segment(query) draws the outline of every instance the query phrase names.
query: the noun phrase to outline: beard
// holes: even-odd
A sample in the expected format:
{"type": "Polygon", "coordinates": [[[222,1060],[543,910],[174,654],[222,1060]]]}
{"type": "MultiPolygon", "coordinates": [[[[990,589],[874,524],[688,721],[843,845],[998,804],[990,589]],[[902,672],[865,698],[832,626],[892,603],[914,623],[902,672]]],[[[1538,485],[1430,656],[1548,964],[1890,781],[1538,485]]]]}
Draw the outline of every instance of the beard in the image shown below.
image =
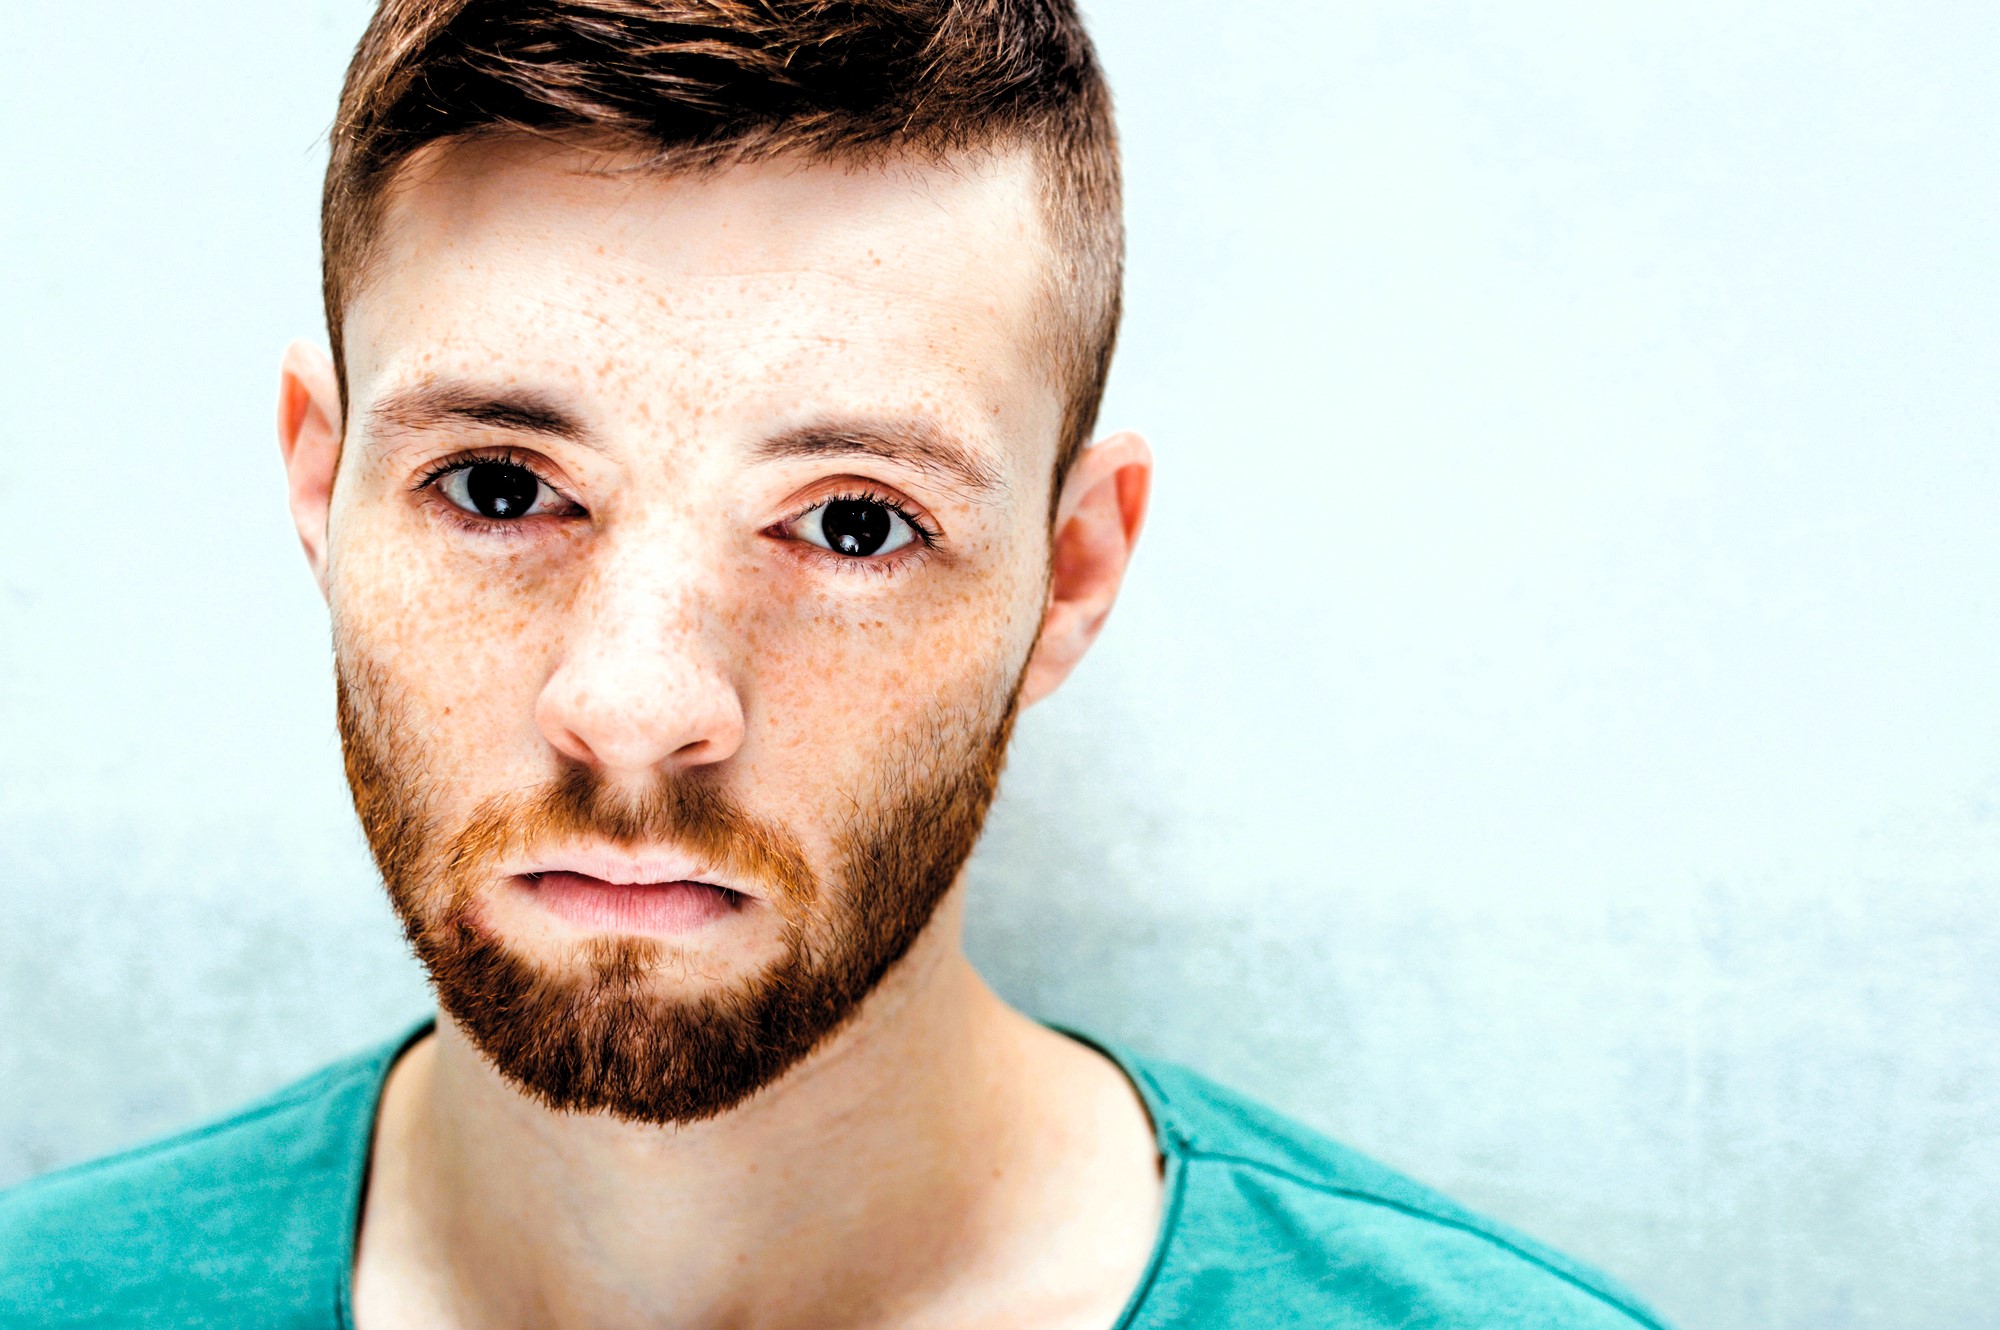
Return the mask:
{"type": "Polygon", "coordinates": [[[503,1076],[550,1109],[656,1124],[691,1123],[723,1113],[775,1081],[840,1029],[922,933],[972,851],[994,794],[1017,710],[1023,670],[966,706],[934,705],[924,723],[889,741],[869,789],[832,792],[842,814],[829,881],[816,876],[795,834],[738,806],[708,768],[662,773],[637,797],[614,792],[587,766],[568,762],[546,788],[486,798],[456,827],[441,817],[424,758],[427,742],[385,671],[337,651],[337,714],[348,780],[359,819],[412,949],[427,971],[441,1007],[503,1076]],[[780,921],[780,956],[753,974],[696,994],[670,992],[660,978],[680,960],[655,937],[606,936],[582,940],[561,964],[525,954],[483,924],[478,905],[503,859],[535,846],[581,839],[624,847],[665,843],[701,856],[715,869],[764,884],[780,921]]]}

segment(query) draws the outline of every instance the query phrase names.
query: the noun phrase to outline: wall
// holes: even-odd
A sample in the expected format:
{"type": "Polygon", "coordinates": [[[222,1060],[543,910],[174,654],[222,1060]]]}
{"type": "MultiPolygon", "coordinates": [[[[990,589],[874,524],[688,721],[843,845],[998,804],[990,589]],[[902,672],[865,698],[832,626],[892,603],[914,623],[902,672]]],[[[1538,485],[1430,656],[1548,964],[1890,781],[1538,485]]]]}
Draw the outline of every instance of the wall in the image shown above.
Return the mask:
{"type": "MultiPolygon", "coordinates": [[[[1148,430],[1162,459],[1155,520],[1108,639],[1069,690],[1029,717],[976,874],[975,951],[1000,986],[1032,1009],[1189,1061],[1622,1276],[1690,1328],[1975,1327],[2000,1299],[2000,928],[1986,902],[2000,871],[2000,474],[1996,474],[1996,24],[1984,7],[1777,3],[1725,6],[1102,3],[1092,9],[1123,110],[1130,182],[1130,312],[1105,424],[1148,430]]],[[[424,1003],[350,821],[332,735],[325,624],[286,521],[270,421],[278,349],[315,325],[316,187],[338,76],[364,14],[354,0],[27,7],[9,20],[15,70],[1,86],[0,322],[0,1183],[192,1121],[396,1027],[424,1003]]]]}

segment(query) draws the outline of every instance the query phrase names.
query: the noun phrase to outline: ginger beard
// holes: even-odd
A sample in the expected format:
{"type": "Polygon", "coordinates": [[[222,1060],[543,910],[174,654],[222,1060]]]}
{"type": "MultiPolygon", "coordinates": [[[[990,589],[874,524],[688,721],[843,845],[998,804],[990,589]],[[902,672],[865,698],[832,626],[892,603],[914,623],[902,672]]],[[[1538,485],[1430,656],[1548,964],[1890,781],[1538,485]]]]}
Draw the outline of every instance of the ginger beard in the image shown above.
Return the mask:
{"type": "Polygon", "coordinates": [[[845,809],[832,880],[820,880],[791,832],[747,814],[708,773],[662,774],[641,800],[613,798],[592,770],[572,762],[540,792],[486,798],[456,829],[442,826],[423,770],[423,746],[406,706],[383,670],[337,651],[337,711],[347,775],[360,821],[412,948],[427,970],[441,1007],[504,1076],[547,1107],[657,1124],[694,1122],[720,1114],[776,1080],[841,1027],[919,936],[970,854],[994,794],[1017,709],[1023,671],[966,706],[934,705],[929,723],[884,752],[876,787],[827,801],[845,809]],[[497,882],[499,861],[525,848],[581,838],[627,847],[666,843],[707,857],[715,869],[763,884],[782,921],[783,955],[756,974],[696,996],[663,992],[656,975],[674,956],[658,938],[613,936],[583,940],[564,958],[530,957],[483,925],[479,897],[497,882]]]}

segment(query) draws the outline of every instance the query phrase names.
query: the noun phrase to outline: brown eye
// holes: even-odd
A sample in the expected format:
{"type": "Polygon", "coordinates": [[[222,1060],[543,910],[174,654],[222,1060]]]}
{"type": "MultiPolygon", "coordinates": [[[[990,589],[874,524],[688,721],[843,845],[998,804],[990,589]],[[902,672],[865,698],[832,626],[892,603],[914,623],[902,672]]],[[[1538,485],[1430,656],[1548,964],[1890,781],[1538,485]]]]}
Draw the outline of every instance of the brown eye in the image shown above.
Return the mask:
{"type": "Polygon", "coordinates": [[[821,533],[827,540],[830,547],[846,555],[863,556],[877,553],[891,536],[893,516],[887,509],[878,504],[848,500],[830,502],[822,512],[820,523],[821,533]]]}
{"type": "Polygon", "coordinates": [[[501,461],[477,461],[449,473],[441,481],[440,488],[448,500],[464,511],[494,521],[509,521],[533,514],[546,495],[545,509],[555,502],[556,496],[534,472],[518,464],[501,461]]]}
{"type": "Polygon", "coordinates": [[[885,504],[865,499],[836,499],[816,506],[793,523],[794,532],[808,542],[836,553],[859,559],[898,551],[917,539],[917,532],[906,519],[885,504]]]}

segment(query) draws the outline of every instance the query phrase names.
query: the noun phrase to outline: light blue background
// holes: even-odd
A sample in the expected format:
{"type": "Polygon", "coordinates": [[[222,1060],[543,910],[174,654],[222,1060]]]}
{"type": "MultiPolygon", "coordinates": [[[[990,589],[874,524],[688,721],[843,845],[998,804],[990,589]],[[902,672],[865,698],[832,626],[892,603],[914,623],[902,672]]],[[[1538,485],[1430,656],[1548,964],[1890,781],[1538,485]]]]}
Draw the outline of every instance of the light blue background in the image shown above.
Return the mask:
{"type": "MultiPolygon", "coordinates": [[[[1624,1277],[1689,1328],[1991,1327],[2000,1312],[2000,925],[1989,902],[2000,873],[2000,513],[1995,10],[1979,4],[1256,4],[1101,0],[1092,9],[1126,127],[1132,247],[1128,321],[1104,423],[1149,431],[1162,461],[1154,521],[1109,636],[1067,693],[1029,716],[976,876],[975,947],[993,978],[1030,1008],[1189,1061],[1624,1277]]],[[[364,9],[352,0],[19,6],[10,10],[0,209],[0,485],[0,1183],[194,1120],[393,1029],[424,1002],[351,824],[332,734],[326,625],[285,518],[271,422],[278,350],[317,324],[315,213],[325,125],[364,9]]]]}

